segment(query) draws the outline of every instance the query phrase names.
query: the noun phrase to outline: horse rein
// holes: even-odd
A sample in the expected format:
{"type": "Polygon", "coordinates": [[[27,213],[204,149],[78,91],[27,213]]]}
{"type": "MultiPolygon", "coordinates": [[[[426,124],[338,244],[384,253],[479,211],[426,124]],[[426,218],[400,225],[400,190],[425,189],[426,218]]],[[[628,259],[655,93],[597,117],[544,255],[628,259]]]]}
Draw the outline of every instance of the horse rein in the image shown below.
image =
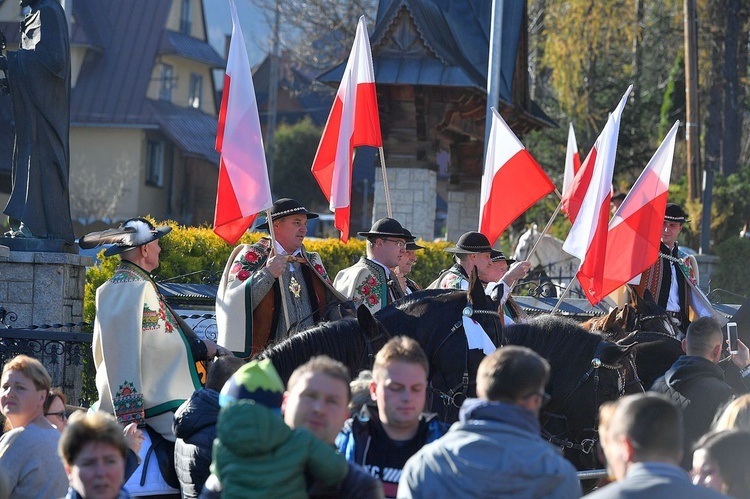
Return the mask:
{"type": "MultiPolygon", "coordinates": [[[[573,389],[560,403],[556,404],[555,409],[559,410],[579,388],[593,376],[594,390],[594,403],[597,411],[594,416],[594,428],[584,430],[589,430],[594,432],[598,432],[598,419],[599,396],[600,368],[608,369],[618,371],[618,375],[622,380],[622,375],[620,371],[622,366],[611,365],[603,363],[601,359],[601,355],[608,342],[602,339],[597,345],[589,368],[578,381],[576,385],[573,389]]],[[[585,454],[590,454],[594,448],[598,438],[583,439],[578,443],[567,438],[562,439],[550,433],[546,428],[551,418],[561,419],[567,423],[567,417],[551,410],[547,410],[542,413],[547,417],[547,421],[542,426],[542,436],[554,445],[558,446],[562,449],[571,449],[580,451],[585,454]]],[[[624,395],[625,384],[621,382],[620,392],[620,396],[624,395]]]]}
{"type": "MultiPolygon", "coordinates": [[[[446,392],[441,391],[430,384],[427,389],[437,394],[443,402],[444,406],[452,406],[459,409],[467,397],[469,385],[468,360],[469,349],[467,344],[464,359],[464,369],[461,382],[446,392]]],[[[500,319],[499,313],[489,310],[478,310],[469,305],[462,310],[462,319],[457,321],[452,327],[450,332],[441,342],[431,355],[432,364],[434,364],[434,357],[451,337],[457,331],[463,328],[463,317],[467,317],[471,318],[475,315],[489,315],[500,319]]],[[[497,324],[495,330],[495,339],[497,345],[497,324]]],[[[501,334],[500,341],[504,340],[501,334]]]]}

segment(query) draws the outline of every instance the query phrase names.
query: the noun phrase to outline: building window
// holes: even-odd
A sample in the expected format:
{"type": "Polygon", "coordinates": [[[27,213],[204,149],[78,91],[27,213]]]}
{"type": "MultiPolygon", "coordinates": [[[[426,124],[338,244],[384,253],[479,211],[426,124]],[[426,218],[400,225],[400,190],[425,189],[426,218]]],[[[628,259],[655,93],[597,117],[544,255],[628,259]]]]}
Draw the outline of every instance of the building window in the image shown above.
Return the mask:
{"type": "Polygon", "coordinates": [[[172,97],[172,90],[174,86],[174,69],[172,65],[161,63],[162,68],[161,81],[159,95],[160,100],[166,100],[171,101],[172,97]]]}
{"type": "Polygon", "coordinates": [[[164,180],[164,145],[163,141],[149,139],[147,142],[147,147],[146,184],[162,188],[164,180]]]}
{"type": "Polygon", "coordinates": [[[201,107],[202,85],[202,76],[195,73],[191,73],[190,79],[189,100],[189,106],[198,109],[201,107]]]}
{"type": "Polygon", "coordinates": [[[192,16],[192,11],[191,6],[192,0],[182,0],[181,5],[180,28],[180,32],[189,36],[191,32],[192,16]]]}

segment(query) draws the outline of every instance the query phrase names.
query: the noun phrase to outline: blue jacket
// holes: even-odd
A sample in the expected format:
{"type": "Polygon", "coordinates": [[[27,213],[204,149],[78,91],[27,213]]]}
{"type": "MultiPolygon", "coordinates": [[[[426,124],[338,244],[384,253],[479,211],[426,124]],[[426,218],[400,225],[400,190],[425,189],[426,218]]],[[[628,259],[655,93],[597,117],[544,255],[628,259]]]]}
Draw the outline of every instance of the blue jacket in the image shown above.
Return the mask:
{"type": "MultiPolygon", "coordinates": [[[[381,426],[376,408],[364,405],[361,410],[346,422],[342,430],[337,437],[335,443],[339,451],[346,457],[347,461],[363,466],[365,458],[365,449],[369,447],[368,443],[375,426],[381,426]]],[[[422,440],[421,445],[435,441],[447,432],[448,426],[437,419],[437,414],[423,413],[420,417],[420,424],[417,434],[422,440]]]]}
{"type": "Polygon", "coordinates": [[[210,473],[213,440],[216,436],[216,424],[219,413],[218,392],[211,389],[202,389],[193,393],[190,398],[179,407],[174,416],[173,429],[176,437],[175,446],[175,468],[181,487],[183,498],[197,498],[204,484],[210,473]]]}
{"type": "Polygon", "coordinates": [[[423,448],[408,460],[402,472],[398,490],[398,498],[471,497],[502,497],[529,498],[552,497],[558,499],[581,497],[581,489],[575,469],[554,447],[540,437],[540,427],[537,417],[533,412],[516,405],[468,398],[460,409],[460,421],[454,424],[445,436],[423,448]]]}

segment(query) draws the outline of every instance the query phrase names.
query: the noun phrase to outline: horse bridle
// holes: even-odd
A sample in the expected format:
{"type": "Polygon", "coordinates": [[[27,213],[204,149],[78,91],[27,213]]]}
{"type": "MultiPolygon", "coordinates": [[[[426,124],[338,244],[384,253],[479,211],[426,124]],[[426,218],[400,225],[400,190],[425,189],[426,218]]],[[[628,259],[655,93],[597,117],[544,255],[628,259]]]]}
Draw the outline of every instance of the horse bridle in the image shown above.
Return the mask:
{"type": "MultiPolygon", "coordinates": [[[[618,372],[618,376],[622,379],[623,375],[621,371],[622,366],[612,365],[602,363],[601,356],[608,342],[602,339],[597,345],[588,370],[580,378],[571,392],[559,403],[555,405],[555,410],[559,411],[574,393],[586,383],[589,379],[593,379],[594,387],[594,407],[598,409],[594,416],[594,428],[584,428],[583,431],[592,431],[598,434],[598,418],[599,396],[600,368],[614,370],[618,372]]],[[[598,438],[594,438],[582,439],[579,443],[567,438],[560,438],[550,433],[546,428],[546,424],[548,424],[552,418],[564,420],[567,426],[567,417],[550,409],[542,412],[547,419],[542,426],[542,436],[554,445],[558,446],[562,449],[568,449],[577,450],[585,454],[590,454],[594,448],[598,438]]],[[[620,385],[620,396],[624,396],[625,384],[623,381],[620,385]]]]}
{"type": "Polygon", "coordinates": [[[675,326],[672,322],[669,316],[665,313],[649,315],[644,316],[636,315],[635,326],[636,330],[642,330],[644,322],[656,319],[660,319],[664,325],[668,327],[670,332],[664,333],[659,332],[661,331],[651,331],[658,333],[663,334],[677,338],[679,337],[679,333],[675,326]]]}
{"type": "MultiPolygon", "coordinates": [[[[430,383],[428,390],[438,395],[445,406],[452,406],[459,409],[467,397],[469,385],[468,360],[469,350],[467,345],[464,358],[464,369],[461,382],[446,392],[444,392],[436,388],[430,383]]],[[[452,327],[450,333],[446,336],[432,353],[430,360],[431,365],[435,364],[434,359],[440,350],[453,335],[457,331],[463,328],[463,317],[471,318],[475,315],[489,315],[500,319],[499,313],[494,311],[488,310],[474,309],[471,305],[467,305],[462,312],[462,319],[458,320],[452,327]]],[[[497,335],[497,324],[495,324],[495,345],[502,346],[504,339],[502,334],[497,335]]]]}

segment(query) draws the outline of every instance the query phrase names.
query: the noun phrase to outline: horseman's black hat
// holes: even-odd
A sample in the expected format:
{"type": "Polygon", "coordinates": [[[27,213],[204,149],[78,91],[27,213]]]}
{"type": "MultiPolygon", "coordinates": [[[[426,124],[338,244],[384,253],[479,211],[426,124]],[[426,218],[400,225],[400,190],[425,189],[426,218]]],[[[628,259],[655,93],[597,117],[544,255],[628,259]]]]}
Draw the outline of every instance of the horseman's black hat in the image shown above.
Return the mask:
{"type": "MultiPolygon", "coordinates": [[[[319,218],[319,215],[311,212],[308,212],[305,207],[295,200],[290,198],[281,198],[274,202],[271,211],[271,220],[275,221],[288,216],[295,215],[304,215],[309,219],[319,218]]],[[[258,225],[256,229],[268,229],[268,220],[258,225]]]]}
{"type": "Polygon", "coordinates": [[[404,228],[403,231],[404,234],[407,238],[406,250],[412,250],[425,249],[425,247],[417,244],[414,242],[415,238],[412,234],[408,229],[404,228]]]}
{"type": "Polygon", "coordinates": [[[686,212],[678,205],[674,203],[668,203],[666,207],[664,220],[672,222],[685,223],[690,221],[686,212]]]}
{"type": "Polygon", "coordinates": [[[493,249],[487,237],[480,232],[470,231],[462,235],[454,247],[446,248],[444,251],[459,254],[473,254],[490,253],[490,258],[496,258],[503,253],[493,249]]]}
{"type": "Polygon", "coordinates": [[[404,231],[404,229],[398,221],[392,218],[383,218],[378,220],[374,223],[369,231],[356,233],[360,236],[369,238],[374,237],[389,237],[403,239],[408,242],[414,241],[415,237],[410,234],[407,235],[404,231]]]}
{"type": "Polygon", "coordinates": [[[516,262],[516,260],[512,258],[508,258],[502,253],[503,252],[498,250],[494,250],[493,249],[494,253],[491,257],[491,261],[495,262],[500,261],[504,261],[509,265],[510,265],[516,262]]]}

